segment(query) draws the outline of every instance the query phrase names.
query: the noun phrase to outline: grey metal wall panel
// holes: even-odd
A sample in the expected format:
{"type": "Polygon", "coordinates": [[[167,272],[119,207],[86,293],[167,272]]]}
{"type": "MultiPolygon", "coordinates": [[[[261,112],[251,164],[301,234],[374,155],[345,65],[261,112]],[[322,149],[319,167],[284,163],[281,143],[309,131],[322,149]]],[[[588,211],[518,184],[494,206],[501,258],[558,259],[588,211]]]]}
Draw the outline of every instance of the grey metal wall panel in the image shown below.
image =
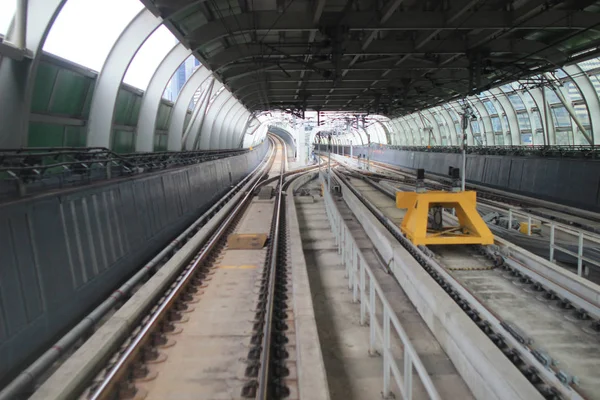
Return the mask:
{"type": "Polygon", "coordinates": [[[266,154],[268,145],[262,144],[251,153],[169,171],[74,189],[0,205],[0,387],[14,373],[19,365],[28,362],[99,302],[147,261],[204,211],[231,186],[229,171],[233,169],[236,182],[251,171],[266,154]]]}
{"type": "MultiPolygon", "coordinates": [[[[600,212],[600,162],[596,160],[508,156],[482,155],[469,154],[467,160],[467,178],[469,182],[486,185],[496,188],[579,208],[600,212]]],[[[377,147],[371,149],[371,159],[411,169],[424,168],[427,172],[447,176],[448,166],[461,167],[461,155],[456,153],[418,152],[397,150],[377,147]]],[[[354,155],[366,155],[368,148],[364,146],[353,146],[354,155]]],[[[344,148],[345,154],[349,154],[349,145],[344,148]]]]}

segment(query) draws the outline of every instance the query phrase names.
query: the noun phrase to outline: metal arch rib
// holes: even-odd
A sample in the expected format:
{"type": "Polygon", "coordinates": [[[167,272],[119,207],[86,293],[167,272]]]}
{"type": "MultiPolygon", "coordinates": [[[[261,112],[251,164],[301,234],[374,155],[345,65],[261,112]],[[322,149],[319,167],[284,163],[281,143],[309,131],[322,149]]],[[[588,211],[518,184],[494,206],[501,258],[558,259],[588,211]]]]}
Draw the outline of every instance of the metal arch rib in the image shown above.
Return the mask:
{"type": "Polygon", "coordinates": [[[155,16],[147,9],[143,9],[130,23],[124,30],[113,46],[97,79],[90,111],[87,145],[94,147],[110,147],[113,122],[116,102],[121,83],[130,64],[136,53],[146,40],[162,23],[162,19],[155,16]]]}
{"type": "Polygon", "coordinates": [[[228,99],[223,105],[215,116],[215,117],[212,123],[211,132],[211,149],[219,149],[226,148],[227,144],[227,138],[224,136],[222,134],[223,125],[227,122],[226,120],[227,116],[231,110],[235,107],[237,101],[232,94],[228,99]]]}
{"type": "Polygon", "coordinates": [[[183,137],[184,150],[194,150],[198,142],[200,133],[206,118],[206,112],[209,106],[210,99],[212,98],[212,94],[221,89],[223,85],[212,77],[208,86],[201,94],[195,107],[192,117],[185,130],[183,137]]]}
{"type": "Polygon", "coordinates": [[[26,62],[19,61],[6,57],[2,57],[0,63],[0,105],[0,122],[0,148],[14,148],[27,146],[28,127],[36,77],[41,58],[43,46],[53,23],[67,0],[29,0],[28,4],[26,48],[31,52],[32,58],[26,62]]]}
{"type": "Polygon", "coordinates": [[[199,132],[199,137],[197,143],[194,147],[194,149],[200,149],[202,150],[211,149],[211,130],[215,115],[220,109],[231,94],[228,91],[224,90],[220,92],[206,111],[205,120],[199,132]]]}
{"type": "Polygon", "coordinates": [[[238,103],[239,105],[238,109],[233,116],[229,125],[226,133],[228,138],[227,148],[233,148],[235,145],[235,129],[240,119],[245,114],[246,110],[242,103],[238,103]]]}
{"type": "Polygon", "coordinates": [[[208,132],[207,141],[208,139],[208,149],[216,149],[220,148],[221,139],[218,135],[216,131],[215,126],[219,119],[219,117],[224,110],[231,106],[235,99],[231,93],[227,91],[223,91],[222,96],[216,99],[213,105],[214,112],[210,113],[211,117],[207,122],[209,123],[207,132],[208,132]]]}
{"type": "Polygon", "coordinates": [[[192,53],[182,44],[177,44],[173,48],[165,57],[160,64],[151,79],[147,89],[143,96],[138,121],[136,143],[136,151],[152,151],[158,112],[164,91],[174,73],[179,67],[192,53]]]}
{"type": "Polygon", "coordinates": [[[207,79],[212,75],[211,71],[206,68],[202,67],[196,70],[187,80],[178,96],[172,111],[170,121],[168,133],[168,151],[180,151],[183,147],[182,138],[184,127],[185,119],[188,109],[189,104],[195,92],[203,83],[207,79]]]}
{"type": "Polygon", "coordinates": [[[220,122],[218,133],[219,137],[222,138],[222,146],[220,147],[225,149],[229,147],[230,137],[230,129],[242,106],[236,99],[232,96],[234,103],[225,113],[222,118],[220,122]]]}

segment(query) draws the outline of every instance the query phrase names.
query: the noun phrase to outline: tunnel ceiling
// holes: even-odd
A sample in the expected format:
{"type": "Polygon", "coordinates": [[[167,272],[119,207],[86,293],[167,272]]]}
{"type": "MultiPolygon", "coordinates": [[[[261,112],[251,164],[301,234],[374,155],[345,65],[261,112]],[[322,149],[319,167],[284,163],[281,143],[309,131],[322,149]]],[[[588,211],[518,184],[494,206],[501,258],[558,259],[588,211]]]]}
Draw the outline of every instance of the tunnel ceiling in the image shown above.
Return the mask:
{"type": "Polygon", "coordinates": [[[600,46],[600,8],[596,1],[518,0],[514,1],[394,0],[385,1],[367,0],[214,0],[203,1],[181,0],[143,0],[147,7],[168,21],[167,26],[191,48],[202,62],[216,73],[219,78],[250,111],[281,109],[300,112],[304,110],[340,110],[363,111],[394,116],[405,114],[528,76],[597,55],[596,46],[600,46]]]}

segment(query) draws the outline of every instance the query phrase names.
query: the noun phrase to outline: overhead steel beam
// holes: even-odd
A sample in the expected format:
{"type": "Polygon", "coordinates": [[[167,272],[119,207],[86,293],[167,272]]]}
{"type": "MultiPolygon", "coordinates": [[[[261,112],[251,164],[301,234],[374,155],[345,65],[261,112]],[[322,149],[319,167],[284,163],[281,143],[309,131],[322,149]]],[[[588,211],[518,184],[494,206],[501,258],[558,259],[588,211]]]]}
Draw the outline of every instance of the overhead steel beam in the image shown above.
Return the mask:
{"type": "MultiPolygon", "coordinates": [[[[360,55],[383,56],[403,54],[417,54],[421,55],[430,54],[465,54],[469,49],[461,39],[444,40],[443,47],[434,42],[417,49],[411,41],[377,41],[364,51],[361,48],[361,43],[356,41],[346,43],[344,55],[360,55]]],[[[270,52],[269,47],[258,43],[248,43],[231,46],[208,59],[212,70],[217,71],[227,65],[246,58],[257,57],[263,57],[270,52]]],[[[539,51],[539,57],[555,55],[555,52],[549,51],[544,43],[527,40],[516,41],[504,40],[497,40],[490,43],[481,49],[491,53],[508,53],[525,55],[539,51]]],[[[283,43],[285,44],[278,48],[278,52],[292,56],[304,56],[304,48],[283,43]]],[[[281,55],[274,52],[274,56],[278,57],[281,55]]]]}
{"type": "Polygon", "coordinates": [[[148,9],[144,9],[129,23],[113,46],[96,81],[94,93],[91,104],[88,127],[87,145],[91,147],[111,147],[112,129],[116,102],[121,83],[130,64],[136,53],[146,40],[162,23],[162,19],[155,16],[148,9]]]}
{"type": "MultiPolygon", "coordinates": [[[[583,11],[555,10],[545,12],[520,24],[515,23],[515,15],[507,11],[474,11],[469,19],[462,21],[459,17],[472,8],[471,1],[449,17],[447,12],[439,11],[406,11],[390,16],[404,0],[392,0],[379,18],[372,12],[350,12],[345,15],[344,22],[350,31],[369,31],[361,46],[366,49],[376,36],[378,31],[434,31],[436,35],[428,34],[417,43],[422,46],[428,37],[432,38],[443,30],[501,29],[508,28],[519,30],[535,30],[584,29],[598,23],[600,16],[596,13],[583,11]]],[[[277,11],[257,11],[226,16],[206,23],[185,36],[194,50],[200,47],[233,34],[249,32],[265,33],[269,31],[291,32],[308,31],[314,34],[317,32],[317,23],[313,21],[321,19],[318,6],[325,1],[319,0],[314,13],[306,12],[294,12],[282,14],[277,11]]]]}
{"type": "Polygon", "coordinates": [[[177,44],[173,48],[165,57],[158,67],[150,81],[148,86],[143,96],[138,119],[136,141],[136,151],[152,151],[154,146],[154,138],[156,127],[157,116],[163,94],[172,76],[182,63],[191,55],[191,51],[181,44],[177,44]]]}

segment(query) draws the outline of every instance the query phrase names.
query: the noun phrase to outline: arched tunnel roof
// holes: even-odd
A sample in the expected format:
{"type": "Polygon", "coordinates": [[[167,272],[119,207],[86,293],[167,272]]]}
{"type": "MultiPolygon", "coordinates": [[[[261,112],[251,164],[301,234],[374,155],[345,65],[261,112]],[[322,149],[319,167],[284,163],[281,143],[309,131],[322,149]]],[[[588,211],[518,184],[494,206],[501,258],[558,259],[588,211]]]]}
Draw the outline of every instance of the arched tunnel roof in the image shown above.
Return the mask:
{"type": "Polygon", "coordinates": [[[540,72],[553,69],[577,58],[577,53],[590,48],[599,38],[596,29],[600,23],[596,1],[553,1],[528,0],[516,2],[391,0],[382,2],[366,0],[333,1],[329,0],[185,1],[145,0],[146,5],[169,22],[204,62],[249,110],[261,110],[279,107],[331,110],[367,110],[377,113],[396,115],[424,108],[530,75],[532,70],[540,72]]]}
{"type": "Polygon", "coordinates": [[[457,144],[452,129],[467,102],[478,122],[469,126],[470,142],[484,144],[594,144],[593,126],[600,126],[595,68],[580,70],[580,64],[598,55],[600,17],[597,0],[527,0],[508,2],[473,0],[450,1],[392,0],[377,2],[369,0],[140,0],[139,10],[116,37],[101,68],[96,72],[44,52],[44,44],[62,10],[77,0],[28,0],[26,9],[9,10],[17,16],[7,28],[0,22],[0,148],[35,146],[95,146],[112,148],[119,152],[235,148],[263,139],[266,129],[257,131],[257,112],[279,108],[302,116],[306,110],[352,112],[390,117],[364,124],[353,133],[357,139],[402,145],[424,144],[439,145],[457,144]],[[161,56],[147,86],[138,91],[122,82],[137,54],[160,27],[166,27],[178,41],[161,56]],[[195,63],[171,100],[163,96],[178,70],[187,69],[188,59],[195,63]],[[554,88],[545,102],[539,86],[554,88]],[[565,135],[564,113],[571,118],[570,133],[565,135]],[[526,113],[514,102],[525,101],[526,113]],[[520,82],[521,87],[506,88],[512,82],[520,82]],[[556,91],[559,84],[575,86],[556,91]],[[567,77],[555,76],[560,67],[567,77]]]}

